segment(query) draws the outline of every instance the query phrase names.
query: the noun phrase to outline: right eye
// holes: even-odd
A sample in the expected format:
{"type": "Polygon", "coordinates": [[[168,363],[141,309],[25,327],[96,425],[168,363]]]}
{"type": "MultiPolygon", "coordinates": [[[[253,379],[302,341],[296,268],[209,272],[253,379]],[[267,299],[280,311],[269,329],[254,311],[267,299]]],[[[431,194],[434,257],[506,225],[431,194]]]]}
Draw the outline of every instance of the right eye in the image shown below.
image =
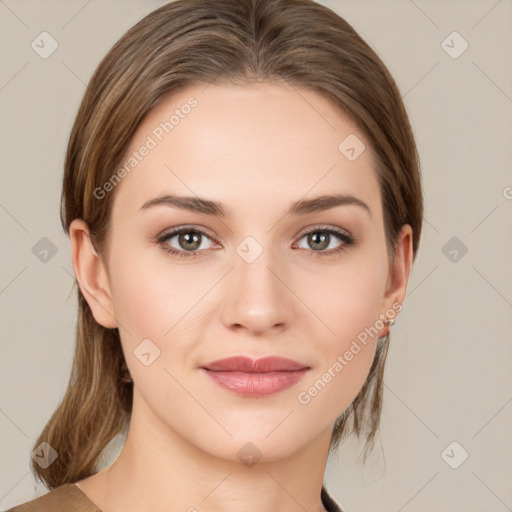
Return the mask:
{"type": "Polygon", "coordinates": [[[212,240],[205,231],[197,227],[187,226],[169,231],[160,236],[157,240],[164,250],[169,253],[183,258],[192,257],[196,257],[200,255],[200,253],[208,249],[208,247],[204,247],[203,240],[205,238],[212,240]],[[177,246],[174,246],[170,243],[175,237],[177,246]]]}

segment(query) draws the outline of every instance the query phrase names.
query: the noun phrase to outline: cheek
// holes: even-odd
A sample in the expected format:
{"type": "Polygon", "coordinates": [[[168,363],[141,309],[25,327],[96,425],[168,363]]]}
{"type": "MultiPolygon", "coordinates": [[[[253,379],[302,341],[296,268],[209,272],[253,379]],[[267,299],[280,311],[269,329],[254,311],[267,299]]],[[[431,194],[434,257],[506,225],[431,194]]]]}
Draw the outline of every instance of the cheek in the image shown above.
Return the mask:
{"type": "Polygon", "coordinates": [[[361,252],[356,259],[346,260],[343,265],[333,268],[331,272],[317,275],[304,281],[303,288],[298,294],[302,297],[307,297],[307,304],[318,318],[308,324],[309,338],[317,341],[317,352],[321,358],[318,367],[301,389],[302,393],[298,395],[299,402],[305,405],[312,404],[313,408],[329,412],[332,421],[347,408],[359,392],[367,377],[375,355],[376,343],[383,327],[382,321],[379,316],[386,274],[386,260],[366,258],[361,252]]]}
{"type": "Polygon", "coordinates": [[[299,403],[303,404],[312,416],[320,415],[329,417],[331,423],[349,406],[360,391],[367,377],[375,356],[376,343],[381,329],[376,329],[375,325],[378,318],[379,297],[374,286],[359,286],[357,287],[349,286],[334,290],[328,301],[325,297],[318,296],[319,304],[323,303],[322,319],[332,332],[322,326],[316,330],[316,350],[319,357],[319,363],[296,397],[299,403]]]}
{"type": "MultiPolygon", "coordinates": [[[[165,254],[155,247],[145,247],[135,244],[129,250],[129,244],[119,240],[116,263],[111,272],[112,296],[116,318],[126,331],[135,336],[161,339],[190,309],[207,290],[208,282],[202,282],[196,278],[194,273],[189,267],[167,261],[165,254]]],[[[111,255],[115,254],[114,247],[111,255]]]]}
{"type": "MultiPolygon", "coordinates": [[[[381,260],[371,257],[371,251],[362,252],[353,253],[338,265],[314,274],[309,272],[304,274],[298,294],[318,319],[314,322],[317,333],[321,327],[324,333],[322,337],[325,353],[332,353],[332,349],[344,350],[351,340],[358,337],[363,338],[370,329],[375,339],[375,326],[379,318],[385,282],[387,277],[385,257],[381,260]]],[[[379,332],[383,327],[379,322],[377,326],[379,332]]]]}
{"type": "Polygon", "coordinates": [[[179,265],[172,266],[164,257],[154,258],[151,251],[146,250],[146,254],[134,256],[135,252],[119,261],[111,274],[112,292],[115,314],[119,324],[121,340],[128,367],[135,383],[142,389],[149,400],[154,400],[157,407],[161,407],[164,402],[178,413],[180,400],[168,401],[170,396],[184,398],[178,384],[163,370],[168,369],[181,380],[181,375],[185,370],[188,354],[196,336],[193,328],[195,317],[201,309],[202,304],[198,302],[211,286],[211,279],[199,280],[196,273],[179,265]],[[160,390],[158,394],[153,393],[155,388],[160,390]]]}

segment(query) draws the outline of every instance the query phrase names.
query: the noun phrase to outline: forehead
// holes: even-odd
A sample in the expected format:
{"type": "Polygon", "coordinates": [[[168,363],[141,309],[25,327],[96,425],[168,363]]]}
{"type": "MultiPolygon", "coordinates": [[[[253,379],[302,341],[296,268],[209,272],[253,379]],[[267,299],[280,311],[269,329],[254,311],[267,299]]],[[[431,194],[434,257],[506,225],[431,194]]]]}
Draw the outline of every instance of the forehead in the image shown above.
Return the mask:
{"type": "Polygon", "coordinates": [[[313,91],[266,83],[247,86],[227,85],[192,86],[166,97],[146,115],[135,134],[123,162],[126,172],[117,187],[114,210],[123,208],[125,214],[138,209],[145,201],[164,192],[188,196],[196,195],[226,203],[230,210],[253,212],[255,206],[282,211],[292,202],[301,198],[336,192],[350,193],[377,207],[380,197],[370,147],[355,123],[326,99],[313,91]]]}

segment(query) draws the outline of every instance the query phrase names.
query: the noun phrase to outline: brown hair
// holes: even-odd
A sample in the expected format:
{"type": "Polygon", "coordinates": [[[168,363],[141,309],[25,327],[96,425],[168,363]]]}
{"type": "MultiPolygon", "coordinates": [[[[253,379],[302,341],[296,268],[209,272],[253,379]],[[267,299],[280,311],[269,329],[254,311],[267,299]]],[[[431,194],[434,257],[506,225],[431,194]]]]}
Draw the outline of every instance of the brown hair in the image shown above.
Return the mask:
{"type": "MultiPolygon", "coordinates": [[[[418,156],[409,121],[396,84],[381,60],[346,21],[329,9],[311,0],[175,0],[150,13],[124,34],[102,60],[88,84],[71,132],[65,162],[60,219],[67,234],[73,219],[81,218],[88,224],[93,244],[101,255],[106,243],[114,191],[101,200],[93,192],[106,183],[121,163],[137,128],[143,118],[164,96],[189,86],[217,81],[247,84],[254,82],[283,82],[317,92],[352,118],[370,143],[382,197],[387,248],[392,262],[399,230],[406,223],[413,229],[413,259],[417,252],[422,224],[423,206],[418,156]]],[[[58,457],[46,470],[32,461],[32,470],[50,489],[91,475],[105,446],[130,420],[133,386],[126,377],[127,370],[117,329],[104,328],[96,322],[86,301],[77,285],[79,304],[75,351],[69,383],[63,398],[34,445],[46,441],[57,451],[58,457]]],[[[379,343],[369,375],[356,398],[336,421],[331,441],[332,450],[350,433],[366,436],[366,450],[372,447],[380,420],[384,367],[389,343],[379,343]]]]}

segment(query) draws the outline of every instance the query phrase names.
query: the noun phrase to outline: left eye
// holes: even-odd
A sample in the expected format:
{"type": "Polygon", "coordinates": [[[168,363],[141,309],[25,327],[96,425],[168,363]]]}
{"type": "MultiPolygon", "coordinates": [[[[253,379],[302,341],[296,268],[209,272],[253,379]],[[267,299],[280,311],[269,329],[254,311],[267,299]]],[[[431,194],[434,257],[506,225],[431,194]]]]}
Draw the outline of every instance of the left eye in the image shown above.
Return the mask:
{"type": "Polygon", "coordinates": [[[318,230],[318,229],[305,234],[301,238],[301,240],[306,238],[306,242],[309,247],[299,247],[301,248],[310,249],[312,246],[316,252],[326,250],[333,250],[340,246],[340,240],[350,244],[350,241],[346,235],[337,231],[329,229],[318,230]],[[338,240],[338,245],[333,247],[331,246],[331,242],[336,242],[336,237],[338,240]]]}

